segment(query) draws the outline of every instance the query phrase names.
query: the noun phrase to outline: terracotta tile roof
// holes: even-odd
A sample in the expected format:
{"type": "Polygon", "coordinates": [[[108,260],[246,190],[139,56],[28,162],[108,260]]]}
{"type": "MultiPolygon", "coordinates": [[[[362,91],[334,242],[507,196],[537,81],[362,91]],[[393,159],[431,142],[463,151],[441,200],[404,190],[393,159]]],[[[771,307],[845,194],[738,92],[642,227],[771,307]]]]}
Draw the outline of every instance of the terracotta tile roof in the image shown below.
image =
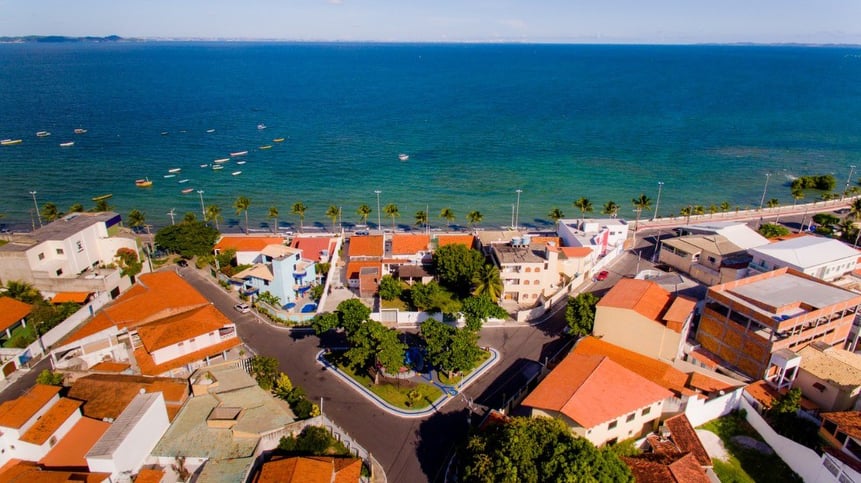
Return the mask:
{"type": "Polygon", "coordinates": [[[87,300],[91,294],[91,292],[59,292],[52,298],[51,303],[56,304],[71,302],[72,303],[84,304],[87,300]]]}
{"type": "Polygon", "coordinates": [[[671,321],[685,323],[694,311],[696,306],[696,301],[687,297],[681,296],[677,296],[672,301],[666,312],[662,318],[665,321],[671,321]]]}
{"type": "Polygon", "coordinates": [[[648,454],[632,457],[625,457],[621,458],[630,469],[637,483],[710,483],[710,479],[703,469],[698,463],[692,454],[677,455],[673,456],[648,454]]]}
{"type": "MultiPolygon", "coordinates": [[[[758,380],[745,387],[745,391],[762,405],[766,409],[770,408],[781,395],[783,393],[787,392],[787,389],[783,389],[783,391],[779,392],[763,380],[758,380]]],[[[802,409],[811,410],[819,410],[818,406],[812,401],[802,395],[801,405],[802,409]]]]}
{"type": "Polygon", "coordinates": [[[301,255],[301,251],[297,249],[280,244],[269,244],[260,251],[261,254],[265,255],[274,259],[279,259],[290,256],[295,255],[301,255]]]}
{"type": "Polygon", "coordinates": [[[361,460],[356,458],[338,458],[318,456],[275,457],[264,463],[254,479],[254,483],[333,483],[354,483],[359,481],[361,468],[361,460]]]}
{"type": "Polygon", "coordinates": [[[99,372],[120,373],[130,368],[132,366],[127,363],[114,362],[110,361],[104,361],[106,362],[101,362],[91,367],[90,366],[90,371],[99,372]]]}
{"type": "Polygon", "coordinates": [[[207,305],[202,307],[139,326],[137,330],[140,338],[148,352],[153,352],[180,342],[215,331],[233,323],[225,315],[212,305],[207,305]]]}
{"type": "Polygon", "coordinates": [[[142,374],[150,376],[157,376],[195,361],[201,360],[208,356],[216,356],[225,351],[240,345],[242,343],[237,336],[220,343],[185,355],[161,364],[155,364],[150,354],[145,349],[141,348],[135,350],[134,355],[139,365],[142,374]]]}
{"type": "Polygon", "coordinates": [[[45,443],[63,423],[67,421],[78,409],[83,402],[61,397],[57,403],[56,403],[35,422],[20,438],[20,440],[26,442],[37,445],[41,445],[45,443]]]}
{"type": "Polygon", "coordinates": [[[549,243],[557,247],[561,245],[559,236],[530,236],[530,245],[545,245],[549,243]]]}
{"type": "Polygon", "coordinates": [[[348,253],[349,257],[383,257],[383,239],[382,235],[368,235],[366,236],[356,236],[350,237],[348,253]]]}
{"type": "Polygon", "coordinates": [[[366,267],[375,267],[382,271],[381,265],[381,261],[375,261],[372,260],[368,261],[351,261],[347,264],[346,273],[346,279],[358,279],[360,270],[366,267]]]}
{"type": "Polygon", "coordinates": [[[701,347],[697,347],[691,351],[691,355],[696,361],[701,363],[710,369],[715,370],[722,365],[719,358],[714,354],[706,349],[701,347]]]}
{"type": "Polygon", "coordinates": [[[391,253],[394,255],[412,255],[420,252],[429,250],[430,239],[429,235],[417,234],[393,234],[391,241],[391,253]]]}
{"type": "Polygon", "coordinates": [[[844,411],[840,412],[829,412],[821,413],[821,417],[826,420],[836,423],[840,431],[844,432],[851,437],[857,439],[861,439],[861,411],[844,411]]]}
{"type": "Polygon", "coordinates": [[[614,345],[592,336],[588,336],[579,340],[572,352],[577,354],[606,356],[622,366],[649,381],[667,389],[678,395],[690,395],[694,392],[686,387],[689,377],[688,375],[668,364],[614,345]]]}
{"type": "Polygon", "coordinates": [[[523,406],[561,412],[587,429],[612,420],[672,396],[672,393],[628,370],[604,356],[575,354],[571,353],[553,370],[523,402],[523,406]]]}
{"type": "Polygon", "coordinates": [[[214,247],[215,250],[222,251],[232,249],[238,252],[260,252],[267,246],[273,244],[280,245],[284,245],[284,240],[280,237],[242,236],[223,236],[214,247]]]}
{"type": "Polygon", "coordinates": [[[141,469],[138,473],[137,477],[134,479],[134,483],[160,483],[165,475],[164,471],[160,470],[152,469],[141,469]]]}
{"type": "Polygon", "coordinates": [[[91,374],[76,380],[69,390],[68,397],[84,401],[82,411],[85,416],[101,420],[107,418],[116,419],[128,405],[142,390],[148,393],[162,392],[167,408],[182,406],[189,394],[188,383],[184,379],[114,374],[91,374]]]}
{"type": "Polygon", "coordinates": [[[569,259],[578,258],[582,258],[590,256],[593,252],[592,248],[588,247],[560,247],[560,251],[561,251],[565,258],[569,259]]]}
{"type": "Polygon", "coordinates": [[[11,327],[31,313],[33,307],[29,304],[24,303],[10,297],[2,296],[4,297],[0,297],[0,330],[5,330],[11,327]]]}
{"type": "Polygon", "coordinates": [[[28,421],[52,399],[60,392],[61,387],[39,384],[35,384],[27,393],[15,399],[4,402],[0,407],[0,426],[17,429],[20,428],[28,421]]]}
{"type": "Polygon", "coordinates": [[[702,466],[712,466],[712,461],[686,415],[684,413],[671,417],[664,421],[664,426],[669,429],[673,441],[680,451],[684,453],[691,453],[694,457],[697,463],[702,466]]]}
{"type": "Polygon", "coordinates": [[[110,473],[90,473],[84,471],[78,472],[42,469],[38,467],[36,463],[12,459],[0,469],[0,481],[7,483],[98,483],[109,481],[110,473]]]}
{"type": "Polygon", "coordinates": [[[86,459],[86,454],[94,444],[98,441],[111,425],[110,423],[86,417],[82,417],[70,430],[38,463],[50,468],[89,468],[86,459]]]}
{"type": "Polygon", "coordinates": [[[437,247],[439,248],[447,245],[458,244],[462,244],[470,248],[474,247],[473,246],[476,238],[472,235],[439,235],[437,238],[437,247]]]}
{"type": "Polygon", "coordinates": [[[231,278],[235,280],[243,280],[247,278],[256,278],[268,281],[270,282],[274,280],[274,275],[267,264],[259,263],[251,266],[232,276],[231,278]]]}
{"type": "Polygon", "coordinates": [[[622,278],[598,303],[596,307],[610,307],[634,310],[641,315],[651,320],[660,321],[660,317],[670,303],[671,294],[652,281],[622,278]]]}
{"type": "Polygon", "coordinates": [[[687,384],[688,387],[699,390],[704,393],[709,394],[717,393],[720,391],[730,391],[735,389],[735,388],[744,385],[740,382],[735,385],[713,378],[698,372],[693,372],[687,384]]]}
{"type": "Polygon", "coordinates": [[[337,241],[328,237],[304,237],[300,235],[293,238],[290,246],[301,250],[303,258],[317,262],[321,261],[320,253],[324,250],[328,250],[330,260],[334,257],[333,251],[337,241]]]}
{"type": "Polygon", "coordinates": [[[333,464],[335,473],[334,478],[334,483],[357,483],[361,477],[362,461],[357,458],[334,458],[333,464]]]}

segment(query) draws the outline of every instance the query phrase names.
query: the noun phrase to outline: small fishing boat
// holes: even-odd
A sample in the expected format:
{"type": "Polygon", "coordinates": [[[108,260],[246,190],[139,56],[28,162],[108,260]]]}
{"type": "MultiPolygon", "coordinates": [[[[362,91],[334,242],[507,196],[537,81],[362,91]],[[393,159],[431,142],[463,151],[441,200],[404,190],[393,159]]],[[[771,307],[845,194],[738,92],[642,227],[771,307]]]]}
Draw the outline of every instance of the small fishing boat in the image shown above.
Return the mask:
{"type": "Polygon", "coordinates": [[[5,146],[18,144],[22,143],[22,139],[3,139],[5,140],[0,140],[0,145],[5,146]]]}
{"type": "Polygon", "coordinates": [[[232,175],[233,176],[237,176],[243,173],[241,172],[243,171],[235,171],[231,173],[232,175]]]}
{"type": "Polygon", "coordinates": [[[209,167],[209,164],[205,163],[200,165],[201,168],[205,168],[209,167]]]}
{"type": "Polygon", "coordinates": [[[224,169],[224,166],[222,165],[213,165],[212,168],[214,170],[220,170],[224,169]]]}
{"type": "Polygon", "coordinates": [[[177,182],[180,184],[186,183],[190,180],[188,179],[182,179],[177,182]]]}
{"type": "Polygon", "coordinates": [[[164,132],[159,133],[163,136],[170,134],[166,131],[162,131],[164,132]]]}
{"type": "Polygon", "coordinates": [[[402,161],[406,161],[409,159],[409,155],[404,153],[402,153],[398,155],[399,160],[402,161]]]}
{"type": "Polygon", "coordinates": [[[263,130],[266,129],[267,126],[265,124],[261,123],[257,125],[257,129],[259,130],[263,130]]]}
{"type": "Polygon", "coordinates": [[[144,188],[153,186],[153,182],[147,178],[143,178],[145,179],[139,179],[135,181],[136,186],[139,187],[144,188]]]}
{"type": "Polygon", "coordinates": [[[51,135],[51,133],[47,131],[38,131],[36,134],[37,137],[46,137],[51,135]]]}
{"type": "Polygon", "coordinates": [[[276,138],[272,140],[274,141],[272,142],[278,143],[282,142],[286,139],[284,138],[276,138]]]}
{"type": "Polygon", "coordinates": [[[246,150],[245,151],[233,152],[230,153],[231,158],[232,157],[236,157],[245,155],[249,152],[246,150]]]}
{"type": "Polygon", "coordinates": [[[88,131],[86,129],[80,128],[76,128],[75,130],[74,128],[74,133],[77,134],[84,134],[88,131]]]}
{"type": "Polygon", "coordinates": [[[173,174],[168,174],[163,176],[165,177],[163,178],[173,178],[177,175],[173,174]]]}
{"type": "Polygon", "coordinates": [[[181,190],[182,195],[183,194],[186,194],[190,193],[195,189],[193,188],[188,188],[181,190]]]}
{"type": "Polygon", "coordinates": [[[172,168],[167,171],[170,173],[177,173],[181,171],[181,168],[172,168]]]}
{"type": "Polygon", "coordinates": [[[59,144],[60,147],[70,147],[74,145],[75,144],[74,141],[69,141],[71,142],[64,142],[59,144]]]}
{"type": "Polygon", "coordinates": [[[206,133],[211,133],[215,132],[215,129],[210,129],[206,130],[206,133]]]}
{"type": "Polygon", "coordinates": [[[270,149],[273,147],[270,145],[265,145],[258,148],[261,150],[265,150],[270,149]]]}
{"type": "Polygon", "coordinates": [[[216,164],[220,164],[228,162],[231,159],[227,158],[220,158],[222,159],[217,159],[213,161],[216,164]]]}
{"type": "Polygon", "coordinates": [[[92,201],[98,202],[99,201],[106,200],[112,197],[114,195],[110,194],[104,194],[106,195],[97,196],[92,198],[92,201]]]}
{"type": "Polygon", "coordinates": [[[246,161],[239,161],[235,164],[239,165],[243,165],[246,164],[246,161]]]}

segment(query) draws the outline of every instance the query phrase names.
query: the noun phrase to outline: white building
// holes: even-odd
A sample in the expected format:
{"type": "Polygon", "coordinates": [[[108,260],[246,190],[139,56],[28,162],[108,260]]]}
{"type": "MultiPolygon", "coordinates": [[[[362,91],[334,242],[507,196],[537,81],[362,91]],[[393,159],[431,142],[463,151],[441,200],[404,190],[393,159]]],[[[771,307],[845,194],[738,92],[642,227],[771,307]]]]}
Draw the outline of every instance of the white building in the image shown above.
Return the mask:
{"type": "Polygon", "coordinates": [[[561,240],[563,246],[570,247],[591,247],[599,257],[607,254],[615,249],[621,249],[628,236],[628,222],[622,219],[612,218],[605,219],[560,219],[557,225],[557,233],[561,240]]]}
{"type": "Polygon", "coordinates": [[[515,243],[491,245],[491,256],[498,267],[503,284],[502,302],[515,302],[521,307],[530,307],[542,302],[560,289],[562,284],[558,263],[559,255],[558,248],[549,244],[530,243],[529,237],[525,236],[515,243]]]}
{"type": "Polygon", "coordinates": [[[785,267],[789,267],[806,274],[827,281],[833,281],[854,270],[861,252],[838,240],[811,235],[792,238],[753,248],[748,251],[754,257],[748,268],[761,273],[785,267]]]}

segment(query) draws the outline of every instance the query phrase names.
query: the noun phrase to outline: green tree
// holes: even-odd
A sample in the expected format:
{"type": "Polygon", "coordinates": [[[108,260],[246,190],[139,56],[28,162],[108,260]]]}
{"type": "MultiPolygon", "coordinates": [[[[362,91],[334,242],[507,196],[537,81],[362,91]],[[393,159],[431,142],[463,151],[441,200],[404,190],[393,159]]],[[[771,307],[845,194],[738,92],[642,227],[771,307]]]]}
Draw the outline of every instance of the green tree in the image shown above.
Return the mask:
{"type": "Polygon", "coordinates": [[[828,226],[839,224],[840,218],[830,213],[820,213],[813,215],[812,220],[819,225],[828,226]]]}
{"type": "Polygon", "coordinates": [[[190,212],[190,211],[185,213],[182,223],[192,223],[197,221],[195,212],[190,212]]]}
{"type": "Polygon", "coordinates": [[[165,249],[172,252],[177,253],[184,257],[189,258],[196,256],[202,256],[210,254],[219,235],[218,231],[208,226],[201,222],[193,222],[167,226],[161,229],[156,233],[155,240],[156,244],[165,249]]]}
{"type": "Polygon", "coordinates": [[[584,292],[579,294],[575,297],[569,298],[566,310],[565,318],[572,334],[581,337],[591,334],[593,330],[596,307],[599,299],[593,294],[589,292],[584,292]]]}
{"type": "Polygon", "coordinates": [[[22,281],[11,280],[6,283],[6,291],[5,295],[9,297],[28,304],[34,304],[44,302],[44,299],[40,291],[30,284],[22,281]]]}
{"type": "Polygon", "coordinates": [[[720,211],[725,213],[729,211],[730,207],[730,203],[728,201],[724,201],[719,204],[720,211]]]}
{"type": "Polygon", "coordinates": [[[39,374],[36,379],[36,383],[46,385],[63,386],[64,375],[63,373],[53,372],[47,369],[43,369],[39,374]]]}
{"type": "Polygon", "coordinates": [[[115,257],[121,270],[120,275],[125,276],[134,277],[142,271],[143,265],[141,260],[140,260],[136,251],[125,247],[121,247],[116,252],[115,257]]]}
{"type": "Polygon", "coordinates": [[[301,201],[297,201],[297,202],[293,204],[291,210],[292,214],[297,215],[300,221],[300,233],[303,232],[303,229],[305,214],[307,210],[307,206],[301,201]]]}
{"type": "Polygon", "coordinates": [[[558,207],[554,207],[549,211],[547,216],[553,221],[555,225],[558,225],[560,220],[564,218],[564,214],[562,210],[558,207]]]}
{"type": "Polygon", "coordinates": [[[244,212],[246,222],[245,231],[247,235],[249,233],[248,210],[251,204],[251,200],[244,196],[239,196],[234,202],[233,206],[237,215],[238,215],[244,212]]]}
{"type": "Polygon", "coordinates": [[[98,199],[92,211],[97,212],[105,212],[110,211],[114,208],[108,203],[107,199],[98,199]]]}
{"type": "Polygon", "coordinates": [[[713,203],[709,205],[708,210],[709,214],[713,216],[713,215],[719,211],[719,210],[718,206],[713,203]]]}
{"type": "Polygon", "coordinates": [[[800,388],[793,388],[788,391],[777,398],[777,399],[768,412],[773,415],[791,414],[794,415],[800,408],[802,393],[800,388]]]}
{"type": "Polygon", "coordinates": [[[274,221],[272,226],[273,233],[278,233],[278,221],[280,213],[278,207],[273,205],[269,207],[268,212],[268,218],[274,221]]]}
{"type": "Polygon", "coordinates": [[[381,299],[389,301],[396,299],[401,295],[403,289],[400,281],[387,274],[380,279],[378,291],[381,299]]]}
{"type": "Polygon", "coordinates": [[[618,214],[620,207],[615,201],[610,200],[604,204],[602,210],[602,214],[608,215],[612,217],[612,218],[616,218],[618,214]]]}
{"type": "Polygon", "coordinates": [[[850,206],[849,216],[856,220],[861,219],[861,198],[853,200],[850,206]]]}
{"type": "Polygon", "coordinates": [[[450,379],[457,372],[469,371],[475,367],[482,353],[477,343],[478,339],[477,331],[465,328],[457,329],[434,319],[429,319],[422,323],[421,332],[424,341],[427,354],[427,361],[438,369],[447,373],[450,379]]]}
{"type": "Polygon", "coordinates": [[[645,194],[641,194],[641,195],[637,197],[632,199],[632,203],[635,209],[636,213],[636,217],[634,231],[636,231],[638,227],[639,220],[643,210],[650,210],[652,201],[645,194]]]}
{"type": "Polygon", "coordinates": [[[776,198],[772,198],[767,201],[766,206],[769,208],[775,208],[779,206],[780,204],[779,200],[776,198]]]}
{"type": "Polygon", "coordinates": [[[57,205],[51,202],[49,202],[44,204],[40,211],[40,216],[49,222],[54,221],[63,215],[59,211],[57,205]]]}
{"type": "Polygon", "coordinates": [[[484,264],[483,256],[477,251],[471,249],[462,244],[452,244],[438,248],[433,255],[433,262],[437,278],[441,284],[449,289],[461,298],[468,296],[471,291],[473,279],[484,264]]]}
{"type": "Polygon", "coordinates": [[[362,224],[366,224],[369,217],[373,210],[366,204],[362,204],[357,208],[357,213],[360,217],[360,221],[362,224]]]}
{"type": "Polygon", "coordinates": [[[219,231],[219,221],[223,221],[222,211],[220,207],[214,204],[206,206],[205,212],[206,216],[204,221],[213,221],[215,224],[215,229],[219,231]]]}
{"type": "Polygon", "coordinates": [[[494,425],[472,435],[458,453],[459,479],[465,482],[558,482],[591,481],[633,483],[634,479],[628,467],[611,450],[595,448],[586,438],[575,436],[563,422],[557,419],[514,417],[504,424],[494,425]]]}
{"type": "Polygon", "coordinates": [[[294,387],[288,375],[282,372],[281,372],[274,382],[272,389],[272,393],[276,396],[282,399],[287,399],[290,395],[294,387]]]}
{"type": "Polygon", "coordinates": [[[267,391],[272,389],[279,375],[278,362],[276,358],[268,356],[257,355],[251,358],[251,374],[258,383],[260,387],[267,391]]]}
{"type": "Polygon", "coordinates": [[[319,336],[338,327],[340,323],[339,317],[337,313],[329,312],[319,314],[315,315],[311,322],[311,326],[314,330],[315,334],[319,336]]]}
{"type": "Polygon", "coordinates": [[[361,324],[355,332],[347,337],[351,347],[343,354],[352,368],[362,368],[367,367],[371,364],[378,364],[390,373],[397,373],[403,365],[406,345],[399,340],[397,331],[384,326],[379,322],[368,320],[361,324]]]}
{"type": "Polygon", "coordinates": [[[395,227],[395,219],[400,216],[399,210],[397,205],[393,203],[388,203],[383,209],[383,211],[387,216],[392,218],[392,230],[394,233],[395,227]]]}
{"type": "Polygon", "coordinates": [[[480,211],[474,210],[467,213],[467,220],[471,227],[474,228],[483,221],[483,215],[480,211]]]}
{"type": "Polygon", "coordinates": [[[480,330],[484,322],[489,318],[505,319],[509,316],[506,311],[492,300],[485,296],[473,296],[463,300],[461,307],[461,312],[465,319],[465,327],[476,332],[480,330]]]}
{"type": "Polygon", "coordinates": [[[791,231],[782,225],[774,223],[766,223],[759,226],[758,231],[764,238],[773,238],[788,235],[791,231]]]}
{"type": "Polygon", "coordinates": [[[336,225],[337,221],[341,214],[341,210],[338,206],[334,205],[330,205],[327,209],[325,216],[329,218],[332,222],[332,228],[334,233],[336,229],[336,225]]]}
{"type": "Polygon", "coordinates": [[[330,434],[329,430],[323,427],[310,425],[304,427],[299,435],[295,437],[289,436],[282,437],[277,448],[289,455],[331,456],[331,448],[338,446],[337,440],[330,434]]]}
{"type": "Polygon", "coordinates": [[[794,189],[791,191],[791,195],[793,199],[793,206],[795,206],[799,200],[803,199],[805,195],[803,190],[799,189],[794,189]]]}
{"type": "Polygon", "coordinates": [[[129,226],[135,229],[141,228],[145,226],[146,220],[145,214],[141,211],[137,209],[132,209],[129,213],[128,218],[128,222],[129,226]]]}
{"type": "Polygon", "coordinates": [[[424,210],[420,210],[415,213],[415,226],[421,226],[426,228],[428,223],[428,213],[424,210]]]}
{"type": "Polygon", "coordinates": [[[371,310],[358,299],[349,299],[339,303],[336,309],[339,321],[338,326],[344,329],[348,337],[355,332],[365,321],[369,320],[371,310]]]}
{"type": "Polygon", "coordinates": [[[586,212],[590,213],[593,211],[593,207],[592,203],[589,199],[584,197],[581,197],[576,200],[573,203],[574,206],[579,209],[581,213],[581,217],[584,217],[586,212]]]}
{"type": "Polygon", "coordinates": [[[436,281],[432,281],[427,284],[415,283],[410,287],[409,294],[411,304],[417,311],[438,311],[448,315],[453,315],[460,311],[460,303],[453,299],[452,294],[441,286],[436,281]]]}
{"type": "Polygon", "coordinates": [[[85,211],[85,210],[84,206],[80,203],[75,203],[70,206],[69,211],[71,213],[80,213],[85,211]]]}
{"type": "Polygon", "coordinates": [[[503,285],[499,269],[495,265],[489,264],[483,264],[473,275],[472,283],[474,287],[472,294],[476,296],[485,296],[490,300],[495,301],[499,299],[502,293],[503,285]]]}
{"type": "Polygon", "coordinates": [[[446,224],[447,230],[450,226],[451,222],[455,220],[455,214],[451,208],[443,208],[440,212],[439,217],[446,220],[446,224]]]}

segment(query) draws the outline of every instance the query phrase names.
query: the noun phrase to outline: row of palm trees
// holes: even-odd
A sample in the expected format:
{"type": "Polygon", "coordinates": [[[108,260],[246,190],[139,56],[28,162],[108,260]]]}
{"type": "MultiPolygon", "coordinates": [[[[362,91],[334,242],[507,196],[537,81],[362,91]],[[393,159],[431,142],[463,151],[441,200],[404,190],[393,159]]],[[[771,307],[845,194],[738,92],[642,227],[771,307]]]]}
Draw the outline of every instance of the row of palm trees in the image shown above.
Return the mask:
{"type": "MultiPolygon", "coordinates": [[[[632,199],[632,204],[637,215],[637,224],[643,210],[651,210],[652,204],[652,200],[644,194],[642,194],[632,199]]],[[[581,217],[584,217],[586,213],[592,213],[594,209],[592,201],[585,197],[581,197],[571,203],[580,210],[581,217]]],[[[601,213],[609,216],[613,218],[617,217],[621,206],[611,199],[603,205],[601,213]]],[[[547,216],[557,224],[565,217],[563,212],[559,207],[555,207],[550,210],[547,216]]]]}

